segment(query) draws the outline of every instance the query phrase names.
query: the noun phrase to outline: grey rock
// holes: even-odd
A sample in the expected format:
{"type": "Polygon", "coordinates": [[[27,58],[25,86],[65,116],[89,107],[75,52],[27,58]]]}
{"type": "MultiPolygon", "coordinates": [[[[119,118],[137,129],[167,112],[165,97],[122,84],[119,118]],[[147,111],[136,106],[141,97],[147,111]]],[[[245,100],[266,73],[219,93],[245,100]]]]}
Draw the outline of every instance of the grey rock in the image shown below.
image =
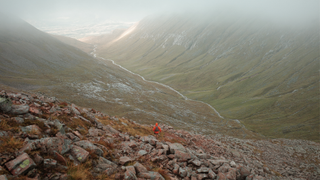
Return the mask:
{"type": "Polygon", "coordinates": [[[119,162],[122,166],[123,165],[127,163],[128,162],[134,161],[132,159],[126,156],[122,156],[124,157],[120,157],[119,162]]]}
{"type": "Polygon", "coordinates": [[[139,152],[138,150],[138,155],[141,156],[148,154],[146,153],[148,152],[144,150],[140,150],[139,152]]]}
{"type": "Polygon", "coordinates": [[[137,173],[141,173],[148,172],[148,171],[143,165],[138,162],[137,161],[134,165],[135,169],[137,173]]]}
{"type": "Polygon", "coordinates": [[[202,162],[197,159],[190,162],[196,166],[201,166],[202,162]]]}
{"type": "Polygon", "coordinates": [[[187,171],[183,168],[180,167],[179,170],[179,175],[184,178],[185,177],[187,176],[187,171]]]}
{"type": "Polygon", "coordinates": [[[12,108],[12,102],[8,99],[1,97],[0,98],[0,111],[4,112],[5,113],[9,112],[12,108]]]}
{"type": "Polygon", "coordinates": [[[29,109],[29,106],[27,105],[13,105],[12,104],[11,109],[8,113],[15,115],[20,115],[28,113],[29,109]]]}
{"type": "Polygon", "coordinates": [[[169,145],[170,153],[174,154],[175,152],[175,150],[180,150],[178,151],[186,152],[186,150],[184,146],[182,144],[178,143],[168,143],[169,145]]]}
{"type": "Polygon", "coordinates": [[[43,164],[44,162],[44,167],[48,168],[52,168],[56,167],[57,163],[57,161],[52,159],[44,159],[43,164]]]}
{"type": "Polygon", "coordinates": [[[102,156],[103,154],[103,150],[96,146],[94,144],[87,140],[84,140],[76,142],[74,144],[79,146],[85,149],[87,149],[94,150],[97,155],[102,156]]]}
{"type": "Polygon", "coordinates": [[[0,129],[0,137],[7,136],[9,136],[8,132],[4,131],[1,131],[0,129]]]}
{"type": "Polygon", "coordinates": [[[13,120],[14,120],[18,123],[20,124],[24,123],[24,119],[19,117],[14,117],[13,120]]]}
{"type": "Polygon", "coordinates": [[[202,167],[199,169],[197,169],[197,173],[208,173],[210,169],[206,167],[202,167]]]}
{"type": "Polygon", "coordinates": [[[0,180],[8,180],[6,175],[0,175],[0,180]]]}

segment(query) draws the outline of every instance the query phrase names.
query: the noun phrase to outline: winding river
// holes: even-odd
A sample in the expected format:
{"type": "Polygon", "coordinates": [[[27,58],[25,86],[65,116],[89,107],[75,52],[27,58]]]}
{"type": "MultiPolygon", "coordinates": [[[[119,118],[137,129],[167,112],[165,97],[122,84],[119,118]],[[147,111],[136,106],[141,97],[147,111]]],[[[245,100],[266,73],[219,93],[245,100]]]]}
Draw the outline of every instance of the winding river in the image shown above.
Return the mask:
{"type": "MultiPolygon", "coordinates": [[[[112,62],[113,64],[114,65],[134,75],[139,77],[144,81],[157,84],[165,87],[173,91],[183,98],[184,100],[198,102],[205,104],[211,108],[219,117],[226,120],[226,124],[225,124],[226,126],[229,120],[234,121],[238,123],[242,126],[242,128],[246,129],[246,128],[243,124],[242,125],[238,119],[229,119],[225,118],[222,116],[220,114],[216,109],[209,104],[201,101],[195,100],[190,99],[182,94],[176,90],[169,86],[155,81],[151,81],[147,80],[142,76],[139,74],[133,72],[125,68],[120,65],[115,63],[114,60],[110,59],[106,59],[102,57],[98,57],[96,53],[97,45],[94,45],[93,51],[90,54],[94,57],[98,59],[107,60],[112,62]]],[[[245,135],[243,136],[246,136],[246,134],[244,133],[245,135]]]]}

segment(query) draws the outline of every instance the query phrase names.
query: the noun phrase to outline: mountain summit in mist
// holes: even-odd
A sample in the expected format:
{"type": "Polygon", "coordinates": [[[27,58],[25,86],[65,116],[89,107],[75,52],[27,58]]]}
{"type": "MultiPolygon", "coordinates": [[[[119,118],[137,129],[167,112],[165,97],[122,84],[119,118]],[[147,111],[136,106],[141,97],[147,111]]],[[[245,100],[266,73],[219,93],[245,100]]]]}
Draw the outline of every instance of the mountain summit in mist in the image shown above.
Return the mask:
{"type": "Polygon", "coordinates": [[[89,106],[110,115],[124,116],[141,123],[165,122],[174,127],[185,129],[204,134],[210,134],[215,133],[232,135],[237,133],[240,138],[258,137],[260,136],[246,129],[235,121],[222,119],[214,110],[204,103],[186,100],[182,99],[180,94],[159,84],[145,81],[140,77],[112,64],[113,62],[95,58],[79,49],[66,44],[65,43],[76,45],[86,50],[91,46],[65,38],[57,37],[61,40],[59,40],[50,35],[40,31],[29,24],[19,19],[4,15],[0,15],[1,24],[0,31],[0,67],[1,71],[0,82],[0,87],[6,88],[11,87],[24,90],[30,90],[34,92],[40,92],[57,97],[65,101],[79,104],[85,106],[89,106]]]}
{"type": "Polygon", "coordinates": [[[296,18],[296,21],[287,21],[282,17],[277,18],[275,14],[272,18],[268,17],[249,14],[240,14],[233,16],[225,13],[176,14],[147,17],[138,23],[135,27],[131,28],[120,37],[108,42],[101,41],[98,45],[98,55],[112,59],[121,65],[151,80],[160,82],[171,86],[190,98],[207,102],[216,108],[225,118],[238,119],[249,129],[270,137],[280,137],[319,140],[319,27],[317,18],[312,19],[296,18]]]}

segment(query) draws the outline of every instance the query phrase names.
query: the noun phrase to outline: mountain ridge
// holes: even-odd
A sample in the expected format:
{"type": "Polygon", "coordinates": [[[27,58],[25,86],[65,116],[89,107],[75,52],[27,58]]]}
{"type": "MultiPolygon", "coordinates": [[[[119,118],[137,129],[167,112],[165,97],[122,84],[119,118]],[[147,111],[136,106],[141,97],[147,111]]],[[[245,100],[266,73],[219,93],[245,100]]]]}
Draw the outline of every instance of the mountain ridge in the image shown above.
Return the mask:
{"type": "MultiPolygon", "coordinates": [[[[206,134],[210,133],[233,134],[236,132],[238,136],[250,138],[264,138],[259,135],[243,128],[236,122],[228,122],[220,118],[212,109],[201,103],[188,101],[184,101],[177,93],[169,89],[158,84],[145,82],[137,76],[133,75],[114,65],[110,62],[101,59],[97,59],[79,49],[66,44],[48,34],[44,33],[29,25],[31,27],[28,33],[33,35],[26,36],[23,27],[18,29],[10,29],[0,35],[0,62],[1,68],[5,67],[7,71],[1,71],[2,75],[0,76],[1,84],[19,89],[31,90],[35,92],[39,91],[49,95],[53,95],[65,101],[75,103],[84,106],[90,106],[102,112],[112,115],[121,115],[141,123],[165,122],[176,128],[179,128],[206,134]],[[206,119],[211,119],[210,123],[206,123],[206,119]],[[29,64],[33,64],[33,68],[29,68],[29,64]],[[23,67],[23,63],[28,64],[23,67]],[[19,63],[19,67],[14,65],[19,63]]],[[[17,25],[26,24],[21,19],[17,25]]],[[[5,20],[10,22],[10,17],[6,17],[5,20]]],[[[4,29],[6,27],[2,26],[0,28],[4,29]]]]}
{"type": "Polygon", "coordinates": [[[319,87],[318,67],[319,63],[319,39],[317,23],[305,23],[298,21],[294,24],[281,24],[282,19],[275,23],[258,17],[251,17],[248,21],[247,16],[232,18],[219,14],[215,16],[201,18],[197,17],[178,15],[172,15],[153,17],[149,17],[138,23],[134,30],[124,37],[111,43],[102,41],[98,44],[100,48],[97,51],[100,56],[111,59],[128,69],[145,77],[149,80],[160,82],[171,86],[189,98],[206,102],[213,106],[226,117],[232,119],[238,119],[252,131],[259,132],[270,137],[276,137],[297,138],[318,140],[319,130],[314,127],[318,127],[319,108],[317,87],[319,87]]]}

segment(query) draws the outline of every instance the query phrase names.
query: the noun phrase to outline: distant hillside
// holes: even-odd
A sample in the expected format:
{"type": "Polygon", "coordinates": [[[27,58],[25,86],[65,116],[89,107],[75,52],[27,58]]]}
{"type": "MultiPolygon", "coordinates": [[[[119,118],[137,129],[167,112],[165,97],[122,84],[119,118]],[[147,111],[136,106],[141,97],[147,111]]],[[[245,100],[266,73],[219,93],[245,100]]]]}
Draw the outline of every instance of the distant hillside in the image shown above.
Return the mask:
{"type": "MultiPolygon", "coordinates": [[[[319,21],[318,17],[309,21],[285,22],[280,18],[276,21],[270,21],[266,18],[257,16],[241,15],[231,17],[222,13],[221,14],[187,15],[181,14],[157,16],[145,18],[125,36],[112,42],[112,44],[98,49],[98,54],[103,57],[113,59],[119,64],[149,79],[170,85],[190,98],[203,101],[213,105],[225,118],[238,119],[250,130],[272,137],[299,138],[304,139],[319,140],[319,21]]],[[[107,44],[111,42],[99,42],[107,44]]]]}
{"type": "Polygon", "coordinates": [[[81,40],[79,41],[88,42],[91,44],[99,45],[100,48],[104,48],[108,47],[109,43],[123,34],[127,29],[116,29],[112,31],[112,33],[105,34],[98,36],[91,36],[79,39],[81,40]]]}
{"type": "Polygon", "coordinates": [[[94,58],[86,53],[76,48],[66,44],[46,33],[42,32],[20,19],[0,14],[0,89],[7,89],[7,86],[21,90],[26,90],[36,92],[40,91],[50,96],[55,96],[61,100],[78,104],[82,106],[89,106],[97,110],[108,114],[112,116],[116,115],[123,116],[141,123],[152,124],[156,122],[161,122],[169,124],[174,127],[193,131],[205,134],[214,134],[218,133],[231,135],[235,134],[242,138],[259,137],[259,135],[245,129],[235,121],[223,120],[208,106],[202,103],[184,100],[179,94],[165,87],[158,84],[146,82],[139,77],[128,72],[114,65],[109,61],[94,58]],[[207,123],[207,119],[210,119],[210,123],[207,123]]]}
{"type": "Polygon", "coordinates": [[[78,48],[83,51],[87,53],[91,53],[93,48],[93,45],[88,44],[72,38],[64,36],[58,35],[54,35],[52,34],[53,37],[59,40],[64,43],[78,48]]]}

